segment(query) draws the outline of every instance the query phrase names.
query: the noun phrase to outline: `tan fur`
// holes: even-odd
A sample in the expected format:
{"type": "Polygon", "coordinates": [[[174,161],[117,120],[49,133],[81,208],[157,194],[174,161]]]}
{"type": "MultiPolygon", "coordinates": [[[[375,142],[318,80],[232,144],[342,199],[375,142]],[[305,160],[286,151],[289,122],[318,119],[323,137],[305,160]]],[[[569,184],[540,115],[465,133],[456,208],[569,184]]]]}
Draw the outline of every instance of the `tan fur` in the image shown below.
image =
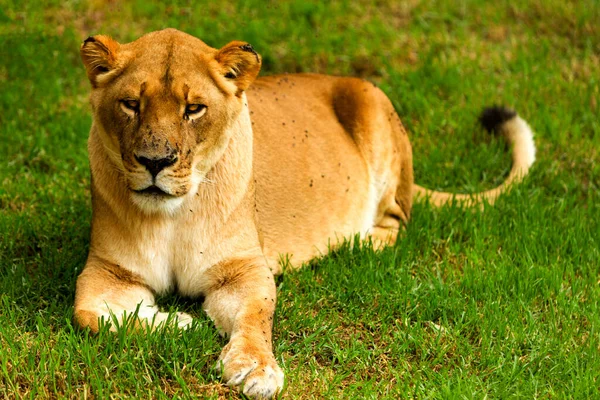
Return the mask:
{"type": "MultiPolygon", "coordinates": [[[[364,80],[305,74],[255,79],[260,69],[260,56],[245,42],[233,42],[218,50],[185,33],[169,29],[149,34],[129,44],[120,44],[104,35],[86,39],[80,51],[92,86],[91,102],[94,115],[88,146],[92,176],[93,221],[89,258],[76,286],[75,319],[80,326],[98,330],[100,317],[121,324],[136,311],[142,324],[157,326],[169,318],[154,305],[154,295],[177,289],[182,295],[205,297],[204,308],[221,332],[231,338],[218,361],[228,385],[243,386],[244,393],[252,397],[273,397],[283,386],[283,374],[272,354],[271,332],[276,299],[274,275],[281,272],[280,259],[287,254],[295,267],[355,234],[371,238],[379,245],[394,243],[399,230],[409,221],[413,197],[412,155],[408,136],[386,95],[364,80]]],[[[192,318],[180,312],[175,319],[182,328],[190,324],[192,318]]]]}

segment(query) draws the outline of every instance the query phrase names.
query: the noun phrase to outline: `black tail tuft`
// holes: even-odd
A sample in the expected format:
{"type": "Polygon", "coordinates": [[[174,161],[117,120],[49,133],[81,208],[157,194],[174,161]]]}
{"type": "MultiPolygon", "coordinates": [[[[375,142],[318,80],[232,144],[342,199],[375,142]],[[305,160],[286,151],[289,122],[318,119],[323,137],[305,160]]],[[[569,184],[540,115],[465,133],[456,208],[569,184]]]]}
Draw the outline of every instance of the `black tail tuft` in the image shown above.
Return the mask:
{"type": "Polygon", "coordinates": [[[501,106],[492,106],[484,109],[479,118],[481,124],[488,132],[492,133],[497,134],[502,125],[507,121],[515,117],[517,114],[514,110],[501,106]]]}

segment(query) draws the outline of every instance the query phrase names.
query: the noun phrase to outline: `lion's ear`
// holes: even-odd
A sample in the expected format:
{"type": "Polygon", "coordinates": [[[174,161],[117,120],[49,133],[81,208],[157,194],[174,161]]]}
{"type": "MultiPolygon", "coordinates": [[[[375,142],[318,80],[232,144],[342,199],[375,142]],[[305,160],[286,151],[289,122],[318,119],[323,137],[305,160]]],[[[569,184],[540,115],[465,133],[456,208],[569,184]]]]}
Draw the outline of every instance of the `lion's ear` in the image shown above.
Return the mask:
{"type": "Polygon", "coordinates": [[[93,86],[96,87],[107,80],[111,76],[113,76],[115,71],[119,68],[119,50],[120,46],[118,42],[107,36],[103,35],[89,36],[81,45],[80,54],[89,79],[93,86]]]}
{"type": "Polygon", "coordinates": [[[222,67],[221,72],[225,78],[234,82],[238,88],[238,96],[249,87],[259,73],[261,66],[261,58],[251,45],[247,43],[238,41],[234,41],[221,48],[216,54],[215,59],[222,67]]]}

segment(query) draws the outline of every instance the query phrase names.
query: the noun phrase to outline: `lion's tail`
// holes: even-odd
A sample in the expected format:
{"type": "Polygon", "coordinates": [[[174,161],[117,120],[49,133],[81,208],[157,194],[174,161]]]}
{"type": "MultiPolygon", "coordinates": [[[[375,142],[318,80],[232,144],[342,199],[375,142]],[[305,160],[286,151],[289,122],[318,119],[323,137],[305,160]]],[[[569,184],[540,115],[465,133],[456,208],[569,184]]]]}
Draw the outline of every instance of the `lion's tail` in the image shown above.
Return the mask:
{"type": "Polygon", "coordinates": [[[413,190],[415,199],[427,199],[433,206],[441,206],[452,202],[466,206],[475,206],[486,202],[492,205],[498,196],[509,189],[511,184],[521,181],[527,174],[535,159],[536,150],[533,138],[533,133],[527,122],[520,118],[515,111],[501,107],[492,107],[484,110],[480,117],[480,121],[486,130],[492,133],[503,135],[512,148],[512,168],[506,180],[496,188],[482,192],[470,194],[455,194],[447,192],[441,192],[427,189],[415,184],[413,190]]]}

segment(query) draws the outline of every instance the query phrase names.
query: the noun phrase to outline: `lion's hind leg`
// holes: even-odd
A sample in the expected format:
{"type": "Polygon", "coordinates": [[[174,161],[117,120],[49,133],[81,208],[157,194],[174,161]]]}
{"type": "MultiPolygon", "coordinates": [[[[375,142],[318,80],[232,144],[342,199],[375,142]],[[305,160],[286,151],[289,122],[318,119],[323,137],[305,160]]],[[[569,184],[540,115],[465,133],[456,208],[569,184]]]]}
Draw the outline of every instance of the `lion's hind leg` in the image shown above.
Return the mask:
{"type": "Polygon", "coordinates": [[[156,328],[169,322],[175,323],[183,329],[191,324],[192,318],[186,313],[177,313],[174,317],[164,312],[160,312],[156,305],[152,291],[135,275],[119,266],[91,258],[77,281],[74,315],[75,322],[81,327],[88,327],[96,333],[99,329],[101,320],[112,323],[110,329],[114,332],[118,326],[148,327],[156,328]]]}
{"type": "Polygon", "coordinates": [[[382,227],[376,226],[371,229],[368,236],[368,240],[370,240],[374,250],[381,250],[387,246],[393,246],[396,242],[399,230],[398,229],[382,227]]]}
{"type": "Polygon", "coordinates": [[[393,246],[396,242],[399,233],[403,231],[409,218],[410,209],[405,206],[402,201],[398,201],[398,188],[397,182],[392,180],[379,201],[372,227],[368,230],[367,239],[370,240],[375,250],[380,250],[387,246],[393,246]]]}

